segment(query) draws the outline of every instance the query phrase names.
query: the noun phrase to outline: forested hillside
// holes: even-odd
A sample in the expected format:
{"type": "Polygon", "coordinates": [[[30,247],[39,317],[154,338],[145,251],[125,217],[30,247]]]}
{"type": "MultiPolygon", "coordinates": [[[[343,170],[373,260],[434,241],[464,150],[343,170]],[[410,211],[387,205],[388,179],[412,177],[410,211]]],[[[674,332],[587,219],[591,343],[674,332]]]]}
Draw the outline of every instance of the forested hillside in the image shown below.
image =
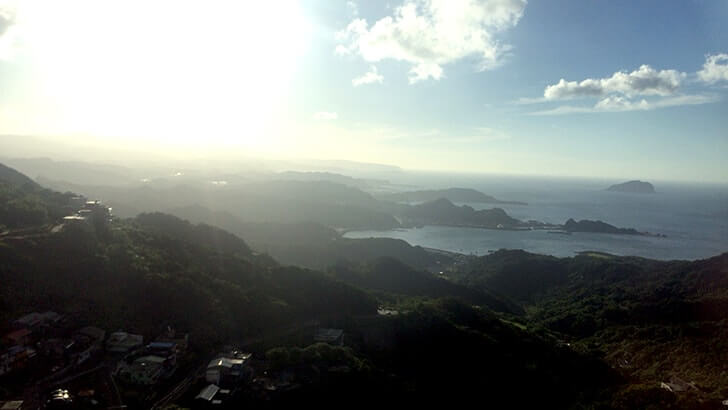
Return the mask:
{"type": "Polygon", "coordinates": [[[14,229],[41,225],[58,219],[68,214],[71,210],[69,201],[73,194],[63,194],[43,188],[28,177],[10,168],[0,164],[0,233],[4,227],[14,229]]]}
{"type": "Polygon", "coordinates": [[[694,408],[704,402],[710,408],[728,395],[728,377],[724,366],[728,357],[728,253],[707,260],[662,262],[633,257],[620,257],[590,252],[573,258],[557,258],[531,254],[521,251],[500,251],[477,259],[451,276],[457,281],[480,289],[488,289],[520,302],[528,313],[526,319],[530,328],[553,335],[580,350],[600,357],[630,380],[629,389],[622,391],[625,406],[657,401],[662,409],[672,406],[694,408]],[[695,382],[697,388],[678,395],[668,394],[659,387],[661,383],[675,378],[695,382]]]}

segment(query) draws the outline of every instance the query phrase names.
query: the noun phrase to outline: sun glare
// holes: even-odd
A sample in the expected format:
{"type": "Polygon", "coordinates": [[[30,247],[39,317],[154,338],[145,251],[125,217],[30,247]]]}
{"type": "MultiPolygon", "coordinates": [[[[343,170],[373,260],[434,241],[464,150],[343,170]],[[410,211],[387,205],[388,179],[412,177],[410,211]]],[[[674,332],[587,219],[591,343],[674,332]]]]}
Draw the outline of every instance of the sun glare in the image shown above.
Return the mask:
{"type": "Polygon", "coordinates": [[[197,2],[177,1],[123,1],[76,0],[72,1],[29,1],[18,8],[16,29],[20,31],[20,55],[24,63],[31,65],[42,81],[35,85],[38,100],[48,115],[45,123],[66,134],[134,138],[162,145],[174,145],[183,148],[216,145],[260,146],[265,144],[265,131],[276,105],[286,96],[288,83],[308,45],[309,27],[304,15],[295,2],[273,1],[258,2],[230,1],[207,1],[202,9],[197,2]]]}

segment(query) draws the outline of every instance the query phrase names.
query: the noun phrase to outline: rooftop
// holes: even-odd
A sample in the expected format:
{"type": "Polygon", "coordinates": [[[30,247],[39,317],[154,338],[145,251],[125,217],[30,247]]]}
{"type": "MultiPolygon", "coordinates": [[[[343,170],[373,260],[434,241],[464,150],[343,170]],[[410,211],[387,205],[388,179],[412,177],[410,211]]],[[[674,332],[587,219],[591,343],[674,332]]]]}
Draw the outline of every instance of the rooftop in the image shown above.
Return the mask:
{"type": "Polygon", "coordinates": [[[32,332],[31,330],[27,329],[23,328],[25,329],[20,329],[9,333],[4,336],[4,338],[11,340],[16,342],[22,338],[31,334],[32,332]]]}
{"type": "Polygon", "coordinates": [[[219,357],[210,361],[207,368],[219,367],[223,367],[230,368],[234,366],[240,366],[245,363],[247,359],[239,359],[224,357],[219,357]]]}
{"type": "Polygon", "coordinates": [[[24,401],[9,401],[4,403],[0,409],[1,410],[14,410],[21,409],[23,405],[24,401]]]}
{"type": "Polygon", "coordinates": [[[214,397],[220,390],[218,386],[214,384],[210,384],[201,390],[199,394],[196,397],[196,399],[201,399],[207,401],[212,401],[214,397]]]}
{"type": "Polygon", "coordinates": [[[87,326],[80,329],[79,332],[80,333],[86,336],[99,340],[103,340],[106,332],[104,330],[97,327],[89,326],[87,326]]]}
{"type": "Polygon", "coordinates": [[[314,339],[315,341],[326,342],[332,342],[338,340],[343,334],[343,329],[319,328],[316,332],[314,339]]]}
{"type": "Polygon", "coordinates": [[[147,355],[149,356],[144,356],[136,359],[134,363],[151,363],[160,364],[164,363],[166,359],[162,357],[153,355],[147,355]]]}
{"type": "Polygon", "coordinates": [[[177,343],[171,342],[152,342],[146,347],[153,349],[171,349],[175,347],[177,343]]]}

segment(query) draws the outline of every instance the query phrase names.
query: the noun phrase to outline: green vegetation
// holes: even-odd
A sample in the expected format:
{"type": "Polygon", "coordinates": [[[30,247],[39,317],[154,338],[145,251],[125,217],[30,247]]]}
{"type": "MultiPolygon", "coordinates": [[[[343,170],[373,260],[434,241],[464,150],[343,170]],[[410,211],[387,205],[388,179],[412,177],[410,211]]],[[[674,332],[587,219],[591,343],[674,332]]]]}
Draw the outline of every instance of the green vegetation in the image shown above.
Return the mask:
{"type": "Polygon", "coordinates": [[[497,297],[487,290],[477,290],[453,283],[445,279],[436,277],[428,273],[419,271],[393,258],[380,258],[369,263],[364,264],[340,263],[330,269],[335,278],[352,285],[377,292],[380,298],[386,302],[407,300],[411,298],[423,298],[434,299],[448,297],[455,297],[474,305],[483,306],[496,311],[517,314],[523,313],[520,307],[505,299],[497,297]]]}
{"type": "Polygon", "coordinates": [[[244,239],[254,250],[267,253],[283,264],[294,265],[323,270],[341,261],[360,262],[367,262],[380,257],[393,257],[419,269],[423,269],[451,263],[451,258],[442,254],[433,254],[420,247],[410,245],[402,240],[382,238],[348,239],[335,230],[321,224],[312,222],[300,223],[245,223],[228,212],[213,212],[201,206],[175,208],[169,212],[190,221],[212,225],[225,229],[244,239]]]}
{"type": "Polygon", "coordinates": [[[569,341],[574,349],[599,357],[629,380],[618,394],[615,403],[620,408],[641,408],[645,402],[657,405],[696,408],[703,403],[709,408],[725,398],[728,378],[723,365],[728,359],[728,254],[702,261],[690,262],[661,262],[631,257],[606,257],[602,254],[585,254],[572,258],[556,258],[531,254],[521,251],[501,251],[477,259],[454,275],[458,282],[479,288],[491,290],[522,303],[528,314],[525,318],[529,328],[538,329],[562,341],[569,341]],[[695,382],[698,390],[672,395],[658,389],[660,381],[668,381],[674,377],[695,382]]]}
{"type": "Polygon", "coordinates": [[[355,352],[350,348],[337,346],[333,346],[323,343],[317,343],[304,348],[294,347],[279,347],[268,350],[265,355],[272,369],[278,370],[290,367],[323,364],[326,366],[346,366],[351,370],[358,372],[365,372],[371,370],[370,365],[360,358],[356,356],[355,352]]]}
{"type": "Polygon", "coordinates": [[[30,241],[14,241],[0,246],[0,276],[4,285],[0,291],[3,302],[1,318],[5,322],[26,311],[63,308],[83,322],[101,324],[107,329],[125,328],[153,336],[165,322],[179,328],[188,329],[196,335],[198,347],[204,348],[261,334],[266,330],[314,319],[376,312],[376,303],[363,292],[316,272],[292,267],[280,267],[268,257],[250,255],[244,242],[207,227],[195,227],[184,221],[160,214],[143,216],[138,220],[112,222],[110,237],[102,240],[92,231],[72,228],[30,241]],[[229,241],[205,240],[210,237],[229,241]]]}
{"type": "Polygon", "coordinates": [[[412,206],[405,209],[403,214],[407,225],[421,225],[426,224],[483,227],[487,228],[508,227],[514,227],[520,225],[520,221],[507,215],[503,209],[499,208],[476,210],[466,205],[458,207],[445,198],[432,201],[417,205],[412,206]]]}
{"type": "Polygon", "coordinates": [[[385,371],[397,374],[408,388],[403,394],[411,403],[463,405],[476,402],[496,408],[527,408],[535,406],[550,408],[568,408],[587,403],[592,404],[599,403],[618,382],[618,377],[605,365],[595,358],[558,346],[548,339],[502,322],[497,316],[487,310],[474,308],[455,299],[445,298],[420,305],[410,313],[380,319],[378,323],[361,326],[361,339],[368,342],[361,348],[374,363],[385,371]]]}
{"type": "Polygon", "coordinates": [[[564,225],[564,230],[571,232],[586,232],[605,233],[616,234],[637,235],[642,234],[633,228],[619,228],[601,221],[584,220],[576,221],[573,219],[568,219],[564,225]]]}
{"type": "Polygon", "coordinates": [[[69,214],[72,209],[69,203],[72,194],[63,194],[43,188],[24,175],[12,169],[0,164],[0,232],[3,226],[12,229],[35,227],[57,220],[64,216],[69,214]]]}
{"type": "MultiPolygon", "coordinates": [[[[168,324],[191,333],[192,347],[201,358],[225,344],[259,346],[272,373],[294,374],[300,387],[278,397],[282,405],[339,404],[346,399],[362,405],[458,405],[475,402],[497,408],[717,408],[728,395],[728,274],[728,254],[697,262],[665,262],[588,252],[572,258],[558,258],[519,251],[499,251],[483,257],[437,255],[397,240],[346,240],[336,231],[320,223],[245,223],[228,213],[193,209],[206,224],[192,224],[175,216],[149,212],[132,219],[72,224],[62,229],[30,235],[0,236],[0,324],[31,311],[62,310],[81,326],[89,323],[111,330],[124,329],[152,337],[168,324]],[[312,344],[306,331],[319,324],[344,329],[347,347],[312,344]],[[253,252],[249,243],[307,265],[328,266],[325,272],[281,265],[268,254],[253,252]],[[660,382],[680,379],[695,383],[687,392],[671,392],[660,388],[660,382]],[[448,277],[430,274],[424,268],[439,263],[448,277]],[[292,342],[277,347],[262,338],[273,335],[292,342]],[[392,307],[398,314],[377,315],[379,306],[392,307]],[[232,234],[217,227],[225,224],[236,227],[232,234]]],[[[71,196],[46,190],[9,168],[1,168],[2,224],[14,229],[48,224],[65,215],[71,196]]],[[[464,212],[477,219],[502,216],[506,213],[468,210],[443,200],[422,207],[454,209],[454,218],[464,212]]],[[[349,188],[338,193],[367,201],[349,188]]],[[[241,404],[255,406],[255,397],[243,397],[241,404]]]]}

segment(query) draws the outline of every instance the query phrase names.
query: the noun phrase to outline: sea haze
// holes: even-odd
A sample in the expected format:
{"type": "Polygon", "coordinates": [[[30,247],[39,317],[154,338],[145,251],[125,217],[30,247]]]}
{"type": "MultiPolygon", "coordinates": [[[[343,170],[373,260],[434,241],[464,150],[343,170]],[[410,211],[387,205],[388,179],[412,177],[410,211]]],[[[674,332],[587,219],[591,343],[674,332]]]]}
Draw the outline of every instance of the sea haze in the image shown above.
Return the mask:
{"type": "Polygon", "coordinates": [[[513,217],[523,220],[533,219],[545,222],[563,224],[568,218],[601,220],[616,226],[667,235],[666,238],[657,237],[584,233],[568,235],[554,234],[543,231],[508,231],[440,226],[384,231],[350,231],[345,236],[351,238],[386,237],[403,239],[414,245],[463,253],[481,255],[497,249],[523,249],[531,252],[561,256],[572,256],[581,251],[599,251],[619,255],[632,255],[664,260],[677,259],[699,259],[717,255],[728,250],[728,186],[653,181],[658,192],[654,194],[635,194],[604,191],[610,184],[621,181],[481,176],[433,174],[419,174],[397,182],[424,188],[441,188],[447,186],[459,186],[477,189],[499,199],[525,202],[529,205],[466,204],[478,209],[500,206],[513,217]]]}

